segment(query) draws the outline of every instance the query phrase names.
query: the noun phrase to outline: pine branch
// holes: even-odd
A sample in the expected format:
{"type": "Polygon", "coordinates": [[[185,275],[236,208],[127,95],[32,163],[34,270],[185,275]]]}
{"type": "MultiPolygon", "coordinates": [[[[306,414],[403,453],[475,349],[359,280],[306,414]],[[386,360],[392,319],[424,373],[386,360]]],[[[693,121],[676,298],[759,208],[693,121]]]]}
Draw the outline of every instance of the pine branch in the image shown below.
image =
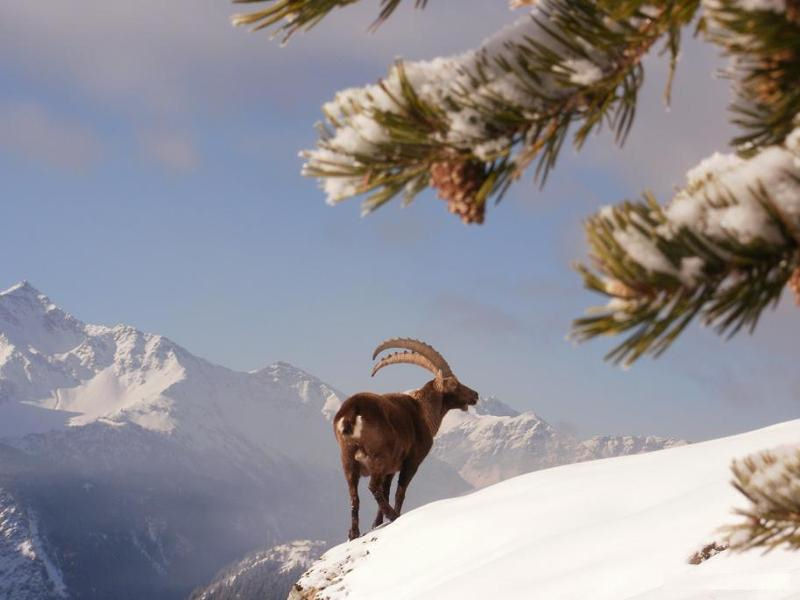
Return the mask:
{"type": "Polygon", "coordinates": [[[737,509],[735,513],[744,518],[738,522],[723,528],[729,539],[731,549],[738,551],[760,548],[768,551],[784,545],[793,550],[800,549],[800,450],[787,447],[765,452],[734,462],[731,468],[734,476],[733,486],[747,498],[749,505],[746,509],[737,509]]]}
{"type": "MultiPolygon", "coordinates": [[[[325,18],[333,9],[343,7],[354,3],[359,0],[232,0],[238,4],[259,4],[270,3],[267,7],[253,12],[237,14],[232,17],[232,23],[237,26],[242,25],[251,25],[253,31],[269,28],[273,28],[276,34],[281,31],[284,43],[295,33],[301,30],[309,30],[325,18]]],[[[388,18],[400,4],[402,0],[381,0],[381,7],[379,15],[371,28],[375,28],[388,18]]],[[[428,0],[414,0],[416,8],[424,8],[428,0]]]]}
{"type": "Polygon", "coordinates": [[[715,154],[688,173],[689,184],[664,209],[650,195],[640,202],[626,202],[591,217],[585,224],[593,268],[578,264],[585,286],[610,298],[607,305],[592,310],[590,315],[574,321],[572,337],[582,342],[600,335],[627,335],[623,342],[609,352],[607,359],[628,365],[647,353],[659,356],[697,315],[722,334],[733,335],[743,328],[753,331],[764,308],[775,304],[800,264],[800,126],[788,136],[785,144],[768,147],[750,158],[715,154]]]}
{"type": "Polygon", "coordinates": [[[745,3],[732,0],[706,0],[705,30],[709,39],[723,48],[725,54],[731,58],[731,66],[724,74],[734,82],[734,89],[738,96],[733,105],[734,122],[745,131],[733,140],[733,144],[744,151],[751,151],[766,145],[780,143],[793,128],[793,120],[800,110],[800,0],[787,0],[783,3],[772,3],[771,7],[763,3],[745,3]]]}
{"type": "Polygon", "coordinates": [[[588,0],[544,0],[537,3],[534,12],[499,33],[476,51],[450,59],[396,64],[387,77],[376,85],[342,91],[322,109],[326,117],[317,149],[305,152],[304,175],[319,178],[331,204],[360,194],[369,194],[362,207],[366,214],[400,194],[407,202],[428,186],[435,187],[450,209],[466,222],[482,222],[488,200],[498,199],[532,162],[537,161],[536,177],[543,185],[570,133],[579,149],[589,135],[606,123],[621,144],[633,123],[637,94],[643,80],[642,58],[658,39],[669,36],[667,50],[678,53],[678,29],[692,20],[699,0],[686,0],[648,4],[641,1],[595,2],[588,0]]]}

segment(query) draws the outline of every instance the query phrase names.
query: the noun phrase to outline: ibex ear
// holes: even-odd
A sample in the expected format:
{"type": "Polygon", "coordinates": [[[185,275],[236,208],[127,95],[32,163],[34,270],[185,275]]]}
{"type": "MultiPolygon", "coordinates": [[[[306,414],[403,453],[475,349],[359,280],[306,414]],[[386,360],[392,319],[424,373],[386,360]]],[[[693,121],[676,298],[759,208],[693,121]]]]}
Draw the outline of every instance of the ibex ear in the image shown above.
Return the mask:
{"type": "Polygon", "coordinates": [[[451,393],[455,392],[459,384],[456,378],[452,376],[448,377],[437,378],[437,385],[439,389],[442,393],[451,393]]]}

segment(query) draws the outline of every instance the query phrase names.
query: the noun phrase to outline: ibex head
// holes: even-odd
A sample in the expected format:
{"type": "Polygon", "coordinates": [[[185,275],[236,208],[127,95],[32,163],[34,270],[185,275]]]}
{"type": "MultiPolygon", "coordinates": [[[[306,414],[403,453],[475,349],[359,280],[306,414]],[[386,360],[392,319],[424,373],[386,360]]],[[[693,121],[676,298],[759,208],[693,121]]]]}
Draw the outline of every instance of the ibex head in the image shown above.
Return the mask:
{"type": "Polygon", "coordinates": [[[382,368],[388,365],[401,363],[412,364],[425,368],[434,374],[434,378],[428,385],[441,394],[444,409],[460,409],[466,411],[470,405],[476,405],[478,398],[478,393],[457,380],[446,360],[431,346],[421,341],[408,338],[391,338],[378,345],[373,354],[373,360],[383,351],[392,348],[402,348],[406,351],[392,353],[382,358],[374,367],[372,371],[372,377],[382,368]]]}

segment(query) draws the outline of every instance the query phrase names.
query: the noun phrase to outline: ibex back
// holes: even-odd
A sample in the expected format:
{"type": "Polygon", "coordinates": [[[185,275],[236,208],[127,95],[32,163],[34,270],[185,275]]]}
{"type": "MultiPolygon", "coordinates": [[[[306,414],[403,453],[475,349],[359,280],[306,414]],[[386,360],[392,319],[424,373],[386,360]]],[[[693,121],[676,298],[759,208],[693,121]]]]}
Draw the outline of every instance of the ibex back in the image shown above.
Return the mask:
{"type": "Polygon", "coordinates": [[[459,382],[442,356],[432,347],[422,342],[406,338],[395,338],[384,341],[375,349],[373,360],[387,348],[401,348],[407,350],[387,355],[376,364],[372,372],[373,377],[381,368],[391,364],[406,363],[418,365],[432,372],[435,378],[414,392],[385,394],[357,393],[344,402],[334,418],[334,431],[341,450],[341,459],[350,494],[351,506],[351,524],[349,535],[351,540],[359,536],[359,508],[358,483],[360,476],[370,477],[369,488],[378,503],[378,512],[372,527],[378,527],[386,516],[392,522],[400,514],[408,485],[431,448],[444,415],[451,409],[465,410],[477,402],[478,393],[459,382]],[[393,508],[389,502],[391,484],[395,473],[399,473],[393,508]]]}

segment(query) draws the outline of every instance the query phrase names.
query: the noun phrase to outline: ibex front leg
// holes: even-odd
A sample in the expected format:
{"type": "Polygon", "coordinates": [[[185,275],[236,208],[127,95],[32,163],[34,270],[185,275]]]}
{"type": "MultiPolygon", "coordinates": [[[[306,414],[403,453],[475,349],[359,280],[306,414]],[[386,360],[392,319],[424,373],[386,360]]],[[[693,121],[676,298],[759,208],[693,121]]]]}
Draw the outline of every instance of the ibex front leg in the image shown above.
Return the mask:
{"type": "Polygon", "coordinates": [[[398,515],[401,513],[406,491],[407,488],[414,476],[419,466],[415,461],[407,460],[403,465],[399,475],[395,498],[395,510],[398,515]]]}
{"type": "Polygon", "coordinates": [[[376,500],[383,515],[387,517],[390,521],[394,521],[398,516],[396,511],[392,508],[384,491],[384,477],[379,475],[372,475],[370,479],[369,488],[376,500]]]}

